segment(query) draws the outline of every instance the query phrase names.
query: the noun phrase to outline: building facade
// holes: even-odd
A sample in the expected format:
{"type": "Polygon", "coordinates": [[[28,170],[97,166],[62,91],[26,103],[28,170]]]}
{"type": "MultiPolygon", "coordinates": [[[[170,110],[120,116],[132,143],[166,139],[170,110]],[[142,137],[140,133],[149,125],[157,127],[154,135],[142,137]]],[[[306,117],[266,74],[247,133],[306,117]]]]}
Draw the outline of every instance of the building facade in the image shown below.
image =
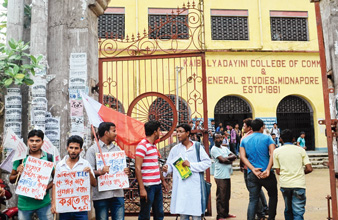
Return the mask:
{"type": "MultiPolygon", "coordinates": [[[[180,123],[197,117],[202,119],[203,115],[195,114],[193,103],[184,98],[184,91],[177,97],[169,95],[175,87],[176,79],[180,80],[179,75],[194,69],[199,72],[201,67],[205,68],[207,115],[209,121],[213,119],[218,123],[222,121],[223,125],[239,123],[241,127],[243,119],[250,117],[263,119],[268,129],[276,122],[281,129],[292,128],[296,139],[301,131],[306,131],[306,144],[309,150],[326,151],[325,127],[318,125],[317,121],[324,118],[323,95],[314,5],[307,0],[292,1],[292,5],[284,1],[268,0],[251,0],[235,1],[223,0],[205,1],[185,3],[185,7],[193,5],[201,11],[200,20],[192,19],[192,10],[188,9],[181,13],[178,7],[182,8],[182,1],[132,0],[134,1],[111,1],[104,14],[99,18],[98,31],[100,39],[110,37],[130,39],[133,34],[148,32],[147,39],[161,38],[163,47],[170,48],[165,40],[174,36],[166,33],[175,32],[175,41],[178,49],[184,48],[192,36],[191,31],[193,25],[197,23],[202,27],[198,36],[201,49],[205,55],[205,67],[201,59],[181,58],[172,65],[182,70],[172,71],[172,81],[163,76],[159,81],[169,80],[166,84],[161,85],[154,83],[159,87],[163,87],[163,94],[167,95],[174,103],[178,102],[181,107],[177,109],[180,123]],[[164,25],[158,28],[162,22],[174,15],[175,25],[164,25]]],[[[122,72],[136,72],[150,81],[150,77],[144,69],[154,69],[151,62],[138,63],[138,69],[127,63],[119,65],[116,60],[116,65],[103,66],[101,70],[108,72],[115,72],[115,77],[122,72]]],[[[126,94],[122,89],[111,93],[108,88],[103,88],[103,95],[107,104],[111,98],[118,104],[119,111],[126,112],[130,105],[129,92],[127,96],[128,101],[121,98],[114,100],[118,92],[126,94]]],[[[134,97],[150,90],[146,84],[138,83],[138,89],[134,97]]],[[[120,84],[133,87],[132,81],[136,78],[131,76],[120,84]]],[[[164,64],[152,63],[160,69],[165,67],[176,60],[164,64]]],[[[108,76],[101,76],[101,81],[107,81],[108,76]]],[[[187,88],[186,95],[190,92],[187,88]]]]}

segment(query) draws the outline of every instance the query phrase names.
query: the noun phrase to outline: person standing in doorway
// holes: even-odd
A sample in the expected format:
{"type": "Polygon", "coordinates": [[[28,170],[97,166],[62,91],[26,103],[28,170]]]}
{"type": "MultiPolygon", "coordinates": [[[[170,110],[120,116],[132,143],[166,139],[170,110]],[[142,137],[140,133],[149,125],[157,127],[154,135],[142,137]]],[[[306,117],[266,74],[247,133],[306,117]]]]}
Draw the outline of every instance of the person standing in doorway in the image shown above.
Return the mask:
{"type": "Polygon", "coordinates": [[[216,131],[215,126],[215,120],[211,120],[211,125],[208,130],[209,136],[209,142],[210,144],[209,149],[209,153],[214,145],[214,141],[213,136],[215,133],[215,129],[216,131]]]}
{"type": "Polygon", "coordinates": [[[260,119],[256,119],[252,121],[251,126],[254,133],[242,140],[240,147],[240,155],[241,159],[248,169],[247,182],[249,193],[250,199],[247,214],[247,220],[254,220],[255,216],[262,186],[268,191],[269,199],[269,220],[274,220],[276,215],[276,211],[278,198],[277,189],[277,181],[274,173],[271,169],[273,164],[273,152],[275,148],[274,142],[270,136],[263,134],[264,122],[260,119]]]}
{"type": "Polygon", "coordinates": [[[293,139],[292,131],[288,129],[284,129],[281,134],[281,138],[284,144],[283,146],[275,150],[273,154],[273,166],[276,170],[276,173],[280,176],[279,180],[282,194],[283,194],[285,205],[284,215],[286,220],[302,220],[305,212],[306,196],[305,174],[311,173],[313,169],[310,162],[305,150],[297,146],[293,145],[292,141],[293,139]],[[305,165],[305,169],[303,168],[305,165]]]}
{"type": "Polygon", "coordinates": [[[239,146],[242,134],[241,129],[239,129],[239,125],[237,122],[235,125],[234,131],[235,129],[236,135],[236,146],[235,148],[236,156],[240,155],[239,154],[239,146]]]}
{"type": "MultiPolygon", "coordinates": [[[[158,157],[159,153],[155,144],[155,141],[159,140],[160,134],[160,128],[161,124],[157,121],[149,121],[144,124],[146,138],[143,139],[138,145],[136,149],[136,159],[135,167],[136,177],[139,185],[140,199],[141,206],[140,211],[138,218],[140,220],[149,220],[151,211],[152,210],[154,220],[160,220],[164,219],[162,184],[166,191],[168,191],[168,186],[165,181],[160,169],[158,161],[158,157]]],[[[189,128],[191,127],[187,125],[189,128]]]]}
{"type": "Polygon", "coordinates": [[[236,151],[235,148],[236,150],[237,139],[237,135],[236,131],[231,124],[230,126],[229,124],[230,136],[230,149],[232,153],[236,155],[236,151]]]}
{"type": "Polygon", "coordinates": [[[220,132],[220,130],[223,126],[223,124],[221,123],[218,124],[220,125],[216,128],[216,132],[220,132]]]}
{"type": "Polygon", "coordinates": [[[187,124],[181,124],[177,126],[178,139],[180,143],[176,145],[171,149],[165,166],[163,166],[163,171],[165,176],[173,172],[173,185],[170,209],[171,214],[180,214],[180,220],[188,220],[191,215],[194,220],[201,220],[201,215],[204,215],[205,210],[202,210],[201,184],[200,172],[203,172],[211,166],[211,161],[204,149],[198,142],[192,142],[189,138],[191,130],[187,124]],[[182,165],[190,168],[192,175],[186,179],[182,179],[178,171],[173,164],[180,156],[184,161],[182,165]],[[199,160],[197,157],[197,150],[199,147],[199,160]]]}
{"type": "Polygon", "coordinates": [[[279,146],[280,130],[278,127],[277,123],[274,123],[273,126],[270,131],[270,135],[272,136],[272,134],[275,134],[275,138],[273,139],[275,142],[277,147],[279,146]]]}
{"type": "Polygon", "coordinates": [[[216,220],[223,220],[227,218],[234,218],[237,216],[229,214],[229,203],[231,195],[231,182],[230,178],[232,171],[232,162],[236,159],[236,155],[235,155],[226,147],[221,146],[223,139],[222,135],[219,133],[215,133],[214,136],[215,147],[211,151],[211,155],[215,162],[215,172],[214,176],[217,187],[216,195],[217,209],[217,215],[216,220]]]}
{"type": "Polygon", "coordinates": [[[301,132],[300,133],[300,137],[298,137],[297,142],[297,146],[302,147],[305,151],[307,148],[305,144],[305,132],[303,131],[301,132]]]}
{"type": "MultiPolygon", "coordinates": [[[[119,189],[106,191],[99,191],[97,186],[93,188],[93,202],[95,210],[95,216],[97,220],[108,220],[109,216],[109,210],[112,219],[119,220],[124,220],[124,215],[125,211],[124,206],[124,194],[123,189],[119,189]]],[[[101,149],[103,153],[110,152],[121,151],[120,147],[114,144],[113,142],[117,136],[115,124],[110,122],[102,122],[99,126],[98,130],[99,138],[99,144],[101,149]]],[[[105,166],[99,170],[96,169],[96,154],[101,153],[96,142],[88,149],[86,155],[86,159],[90,164],[96,177],[109,173],[109,166],[105,166]]],[[[128,176],[130,172],[129,168],[125,168],[124,171],[128,176]]]]}

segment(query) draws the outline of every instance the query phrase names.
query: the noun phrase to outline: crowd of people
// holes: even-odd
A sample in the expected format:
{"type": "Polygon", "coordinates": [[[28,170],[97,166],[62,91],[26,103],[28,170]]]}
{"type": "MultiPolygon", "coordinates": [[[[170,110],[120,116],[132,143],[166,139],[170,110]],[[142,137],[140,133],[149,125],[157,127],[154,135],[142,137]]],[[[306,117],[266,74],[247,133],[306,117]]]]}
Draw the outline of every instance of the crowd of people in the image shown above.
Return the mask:
{"type": "MultiPolygon", "coordinates": [[[[231,191],[232,162],[240,156],[244,177],[244,181],[249,193],[249,205],[247,211],[247,219],[252,220],[258,218],[263,220],[268,213],[268,219],[275,219],[278,198],[277,193],[277,182],[275,173],[280,176],[280,189],[283,195],[285,203],[284,219],[302,219],[305,211],[305,174],[310,173],[312,168],[305,150],[305,132],[297,140],[297,146],[293,142],[292,130],[286,129],[280,132],[276,123],[269,136],[263,133],[265,127],[263,121],[259,119],[246,119],[243,123],[243,128],[239,130],[239,125],[227,126],[225,132],[221,123],[216,127],[209,128],[209,139],[211,143],[210,155],[207,154],[203,146],[197,141],[193,141],[192,130],[203,130],[197,120],[193,127],[188,124],[179,124],[176,129],[178,140],[178,144],[171,149],[165,165],[160,168],[158,159],[159,155],[156,143],[160,136],[160,131],[161,124],[157,121],[150,121],[144,124],[145,137],[136,148],[135,173],[139,187],[140,205],[139,220],[150,219],[151,212],[155,220],[160,220],[164,218],[162,190],[169,191],[169,186],[164,178],[169,175],[173,176],[170,209],[171,214],[179,215],[182,220],[190,219],[197,220],[202,219],[206,209],[203,199],[204,173],[211,165],[213,159],[215,163],[215,171],[214,176],[216,184],[217,220],[237,217],[230,213],[229,206],[231,191]],[[191,172],[188,177],[183,178],[175,163],[178,159],[182,160],[181,166],[191,172]],[[267,190],[269,198],[268,205],[261,187],[267,190]],[[276,148],[281,143],[281,147],[276,148]]],[[[101,192],[98,188],[97,177],[109,173],[109,166],[105,166],[101,169],[96,168],[97,153],[121,151],[120,147],[114,144],[116,133],[116,124],[108,122],[102,122],[98,128],[99,141],[91,146],[86,153],[86,158],[79,157],[82,151],[83,140],[80,136],[74,135],[67,140],[67,155],[53,168],[51,179],[60,172],[71,171],[83,171],[89,174],[92,196],[95,212],[95,219],[107,220],[110,214],[112,219],[124,219],[125,214],[123,189],[118,189],[101,192]]],[[[55,180],[48,184],[44,198],[41,200],[19,195],[18,199],[19,219],[26,220],[30,219],[35,212],[41,220],[51,220],[56,212],[55,187],[55,180]],[[49,189],[52,189],[52,196],[49,195],[49,189]]],[[[41,149],[45,134],[40,130],[31,130],[28,135],[28,143],[29,151],[25,159],[15,161],[9,180],[12,184],[18,180],[25,166],[28,156],[48,161],[53,161],[53,157],[41,149]]],[[[75,212],[60,213],[60,219],[88,219],[88,211],[73,211],[75,212]]],[[[130,169],[126,168],[122,171],[129,175],[130,169]]],[[[216,122],[212,121],[212,126],[216,122]]]]}

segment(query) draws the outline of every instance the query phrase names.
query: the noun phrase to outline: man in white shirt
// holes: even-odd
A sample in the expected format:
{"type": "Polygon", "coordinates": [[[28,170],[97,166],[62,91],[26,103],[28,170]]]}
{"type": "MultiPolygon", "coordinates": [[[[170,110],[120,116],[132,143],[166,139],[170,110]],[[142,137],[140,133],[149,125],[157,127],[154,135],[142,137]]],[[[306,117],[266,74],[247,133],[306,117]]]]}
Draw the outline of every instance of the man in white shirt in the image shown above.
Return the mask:
{"type": "Polygon", "coordinates": [[[173,185],[171,202],[170,209],[171,214],[180,214],[180,220],[188,220],[190,215],[194,220],[200,220],[202,215],[206,211],[202,209],[202,205],[200,181],[200,172],[203,172],[211,166],[211,161],[203,147],[200,147],[200,161],[197,157],[196,146],[197,142],[193,142],[189,139],[191,128],[188,124],[182,124],[177,126],[177,132],[180,143],[173,147],[170,152],[167,160],[167,164],[162,167],[163,175],[165,176],[169,173],[173,173],[173,185]],[[192,175],[183,181],[178,171],[173,164],[178,157],[181,157],[184,161],[182,165],[190,168],[192,175]]]}
{"type": "MultiPolygon", "coordinates": [[[[80,171],[89,172],[91,186],[96,186],[97,182],[95,178],[94,173],[89,162],[86,160],[80,157],[80,153],[82,152],[83,140],[79,135],[73,135],[68,139],[67,144],[67,149],[68,153],[57,165],[55,169],[55,177],[60,173],[66,171],[80,171]]],[[[83,220],[88,220],[88,211],[79,211],[81,212],[76,212],[60,213],[60,219],[65,220],[70,220],[74,219],[83,220]]],[[[52,213],[56,213],[56,188],[53,184],[53,194],[52,209],[52,213]]],[[[56,182],[58,178],[54,178],[54,185],[56,182]]]]}

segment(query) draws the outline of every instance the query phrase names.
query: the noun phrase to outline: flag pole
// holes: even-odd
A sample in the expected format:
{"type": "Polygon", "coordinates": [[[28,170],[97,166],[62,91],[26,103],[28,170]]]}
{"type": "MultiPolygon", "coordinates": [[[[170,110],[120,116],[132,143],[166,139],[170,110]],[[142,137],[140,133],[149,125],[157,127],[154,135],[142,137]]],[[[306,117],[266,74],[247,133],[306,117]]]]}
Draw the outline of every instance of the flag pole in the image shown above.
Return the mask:
{"type": "MultiPolygon", "coordinates": [[[[17,185],[18,180],[21,174],[21,172],[19,172],[17,176],[16,181],[14,185],[17,185]]],[[[23,159],[21,164],[22,166],[23,163],[23,159]]]]}
{"type": "Polygon", "coordinates": [[[99,142],[97,138],[95,130],[92,124],[91,125],[92,131],[94,135],[95,139],[96,142],[102,158],[102,160],[104,164],[105,167],[106,165],[103,155],[102,150],[99,144],[99,142]]]}

